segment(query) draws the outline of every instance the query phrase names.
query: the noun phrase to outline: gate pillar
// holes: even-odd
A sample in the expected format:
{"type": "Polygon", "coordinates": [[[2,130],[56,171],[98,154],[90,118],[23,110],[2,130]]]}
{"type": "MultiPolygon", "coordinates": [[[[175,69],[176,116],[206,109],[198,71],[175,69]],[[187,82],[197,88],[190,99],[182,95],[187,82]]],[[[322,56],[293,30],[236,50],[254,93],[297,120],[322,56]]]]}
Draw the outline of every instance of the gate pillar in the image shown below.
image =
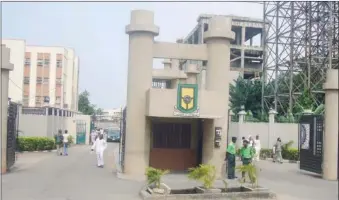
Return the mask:
{"type": "MultiPolygon", "coordinates": [[[[206,73],[206,90],[215,91],[222,95],[221,98],[223,99],[224,105],[219,105],[221,110],[223,110],[223,114],[222,118],[211,120],[204,120],[203,149],[202,162],[205,164],[211,164],[215,166],[222,166],[225,155],[228,125],[228,112],[229,92],[229,81],[226,75],[229,74],[230,68],[230,42],[234,39],[235,35],[231,30],[232,24],[231,18],[219,16],[211,18],[209,25],[208,31],[204,33],[204,41],[206,41],[208,57],[208,65],[206,73]],[[215,130],[221,128],[221,139],[220,148],[214,148],[214,138],[215,130]]],[[[222,167],[217,167],[217,176],[219,179],[222,175],[222,167]]]]}
{"type": "Polygon", "coordinates": [[[7,123],[8,101],[8,97],[9,75],[9,71],[11,71],[14,69],[14,65],[10,63],[10,49],[5,46],[6,45],[1,45],[1,57],[2,55],[1,64],[0,76],[1,78],[0,82],[1,94],[0,98],[1,112],[1,126],[0,124],[1,130],[1,143],[0,141],[1,147],[1,173],[5,173],[7,170],[7,123]]]}
{"type": "Polygon", "coordinates": [[[154,12],[143,10],[135,10],[131,12],[130,24],[126,26],[126,32],[129,36],[128,76],[127,81],[127,103],[126,126],[126,136],[125,141],[127,145],[125,151],[125,155],[124,174],[127,175],[126,178],[140,178],[144,179],[145,168],[149,165],[150,139],[150,126],[146,117],[146,93],[148,89],[152,87],[153,50],[154,39],[159,33],[159,28],[154,23],[154,12]]]}
{"type": "Polygon", "coordinates": [[[338,69],[328,69],[325,83],[323,87],[325,91],[325,121],[324,144],[323,149],[324,147],[323,164],[323,178],[327,180],[338,180],[338,87],[338,69]]]}

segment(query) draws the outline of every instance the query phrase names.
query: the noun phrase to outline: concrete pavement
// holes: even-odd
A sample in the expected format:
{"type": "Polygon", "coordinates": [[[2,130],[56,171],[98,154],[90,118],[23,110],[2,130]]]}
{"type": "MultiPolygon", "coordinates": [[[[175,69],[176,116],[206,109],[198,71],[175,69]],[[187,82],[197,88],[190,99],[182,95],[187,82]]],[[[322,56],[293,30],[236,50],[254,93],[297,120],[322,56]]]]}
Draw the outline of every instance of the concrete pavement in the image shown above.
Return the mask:
{"type": "MultiPolygon", "coordinates": [[[[112,169],[114,164],[114,150],[119,144],[109,144],[107,151],[105,153],[105,169],[97,168],[95,154],[90,154],[90,146],[76,146],[70,149],[70,155],[66,157],[56,156],[56,153],[29,153],[19,154],[15,169],[10,173],[3,175],[3,186],[2,190],[3,200],[92,200],[96,199],[105,200],[139,200],[138,191],[144,186],[144,182],[122,180],[117,178],[112,169]]],[[[307,173],[303,173],[298,170],[298,165],[288,163],[280,164],[276,164],[266,161],[261,161],[257,164],[261,170],[259,178],[259,184],[269,188],[278,194],[278,198],[282,200],[317,200],[321,199],[332,200],[338,199],[337,182],[331,182],[323,180],[307,173]]],[[[189,181],[184,174],[171,174],[164,177],[163,182],[174,188],[189,188],[200,184],[193,181],[189,181]]],[[[218,180],[217,185],[222,186],[222,183],[218,180]]],[[[230,185],[238,184],[235,180],[230,185]]]]}
{"type": "Polygon", "coordinates": [[[105,169],[97,168],[95,154],[90,154],[90,146],[76,146],[70,149],[69,156],[57,156],[56,153],[25,153],[19,156],[17,170],[10,173],[3,176],[3,200],[92,200],[96,199],[105,200],[135,200],[139,199],[138,192],[144,183],[140,182],[133,182],[117,179],[114,173],[112,173],[113,159],[113,150],[118,144],[110,144],[106,152],[105,157],[106,164],[105,169]],[[21,156],[23,160],[19,161],[21,156]]]}

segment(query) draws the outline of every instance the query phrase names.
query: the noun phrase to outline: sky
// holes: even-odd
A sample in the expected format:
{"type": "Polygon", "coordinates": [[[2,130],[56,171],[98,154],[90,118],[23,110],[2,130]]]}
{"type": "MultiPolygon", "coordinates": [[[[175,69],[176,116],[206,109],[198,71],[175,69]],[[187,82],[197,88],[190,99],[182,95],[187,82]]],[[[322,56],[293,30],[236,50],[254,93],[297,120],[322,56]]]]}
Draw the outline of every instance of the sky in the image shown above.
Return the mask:
{"type": "MultiPolygon", "coordinates": [[[[128,37],[125,33],[125,26],[129,23],[131,11],[137,9],[145,9],[155,12],[155,24],[160,27],[160,34],[154,39],[160,41],[175,42],[177,38],[185,37],[196,26],[198,15],[203,14],[236,15],[263,19],[263,6],[257,3],[235,2],[211,2],[207,3],[197,2],[132,2],[128,3],[116,2],[2,2],[2,39],[25,39],[27,45],[62,46],[74,49],[80,60],[79,88],[80,92],[87,90],[90,94],[90,101],[98,107],[106,109],[114,108],[126,105],[126,99],[128,56],[128,37]]],[[[161,68],[159,60],[154,60],[154,68],[161,68]]]]}

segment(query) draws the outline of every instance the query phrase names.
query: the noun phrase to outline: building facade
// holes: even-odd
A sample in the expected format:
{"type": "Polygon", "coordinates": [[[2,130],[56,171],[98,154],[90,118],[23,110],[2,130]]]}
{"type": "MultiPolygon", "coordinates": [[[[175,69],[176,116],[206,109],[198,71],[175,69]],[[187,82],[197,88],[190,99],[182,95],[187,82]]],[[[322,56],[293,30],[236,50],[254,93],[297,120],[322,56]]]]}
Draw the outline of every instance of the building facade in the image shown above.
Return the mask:
{"type": "Polygon", "coordinates": [[[77,110],[79,69],[79,58],[75,55],[75,51],[71,48],[59,47],[31,46],[26,44],[24,40],[2,40],[3,43],[11,49],[11,62],[15,65],[15,69],[10,73],[9,96],[13,101],[22,103],[25,106],[34,107],[51,106],[64,109],[77,110]]]}
{"type": "Polygon", "coordinates": [[[228,119],[229,86],[230,58],[231,53],[230,46],[235,37],[232,27],[232,21],[229,17],[219,16],[213,17],[209,22],[209,28],[204,35],[205,44],[186,44],[155,41],[154,37],[159,34],[159,27],[154,24],[154,15],[151,11],[135,10],[131,12],[130,24],[126,26],[126,32],[129,36],[129,49],[127,91],[127,106],[123,116],[121,155],[121,177],[135,179],[144,178],[145,168],[149,166],[162,169],[168,169],[172,171],[184,171],[189,168],[199,166],[199,164],[210,164],[217,167],[217,178],[222,177],[222,165],[224,161],[227,141],[228,119]],[[196,75],[200,73],[199,65],[190,63],[185,70],[179,69],[178,64],[182,60],[198,60],[202,62],[209,62],[206,71],[206,86],[201,88],[196,75]],[[154,58],[164,58],[164,69],[152,69],[154,58]]]}
{"type": "MultiPolygon", "coordinates": [[[[259,78],[263,68],[263,55],[264,51],[263,42],[264,21],[260,19],[255,19],[246,17],[242,17],[230,15],[226,15],[224,16],[232,19],[232,30],[235,34],[235,39],[231,43],[231,53],[230,57],[231,65],[229,77],[230,83],[239,76],[239,75],[246,79],[259,78]],[[254,45],[255,42],[258,45],[254,45]]],[[[204,37],[209,28],[209,22],[211,18],[217,16],[215,15],[201,14],[197,20],[198,23],[195,27],[184,39],[176,41],[188,44],[205,44],[204,37]]],[[[204,87],[206,80],[206,69],[208,65],[207,61],[185,60],[180,61],[180,68],[186,69],[184,68],[189,64],[197,64],[200,68],[201,72],[198,76],[198,82],[204,87]]]]}

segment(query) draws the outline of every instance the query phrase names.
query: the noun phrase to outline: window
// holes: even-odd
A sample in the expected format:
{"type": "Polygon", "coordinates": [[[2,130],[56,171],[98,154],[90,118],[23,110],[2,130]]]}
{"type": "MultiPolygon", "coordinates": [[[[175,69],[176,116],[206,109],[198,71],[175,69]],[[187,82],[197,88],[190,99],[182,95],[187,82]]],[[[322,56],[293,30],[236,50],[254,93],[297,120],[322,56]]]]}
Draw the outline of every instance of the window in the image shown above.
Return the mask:
{"type": "Polygon", "coordinates": [[[55,100],[57,104],[58,102],[60,105],[61,100],[61,97],[59,96],[57,96],[55,100]]]}
{"type": "Polygon", "coordinates": [[[207,61],[203,61],[202,66],[207,66],[208,62],[207,61]]]}
{"type": "Polygon", "coordinates": [[[25,65],[28,65],[29,67],[31,60],[30,62],[30,58],[25,58],[25,65]]]}
{"type": "Polygon", "coordinates": [[[41,96],[36,96],[35,99],[36,104],[40,104],[41,102],[41,96]]]}
{"type": "Polygon", "coordinates": [[[37,66],[43,66],[43,60],[39,59],[37,62],[37,66]]]}
{"type": "Polygon", "coordinates": [[[36,84],[41,84],[42,82],[42,77],[37,77],[36,81],[38,83],[36,84]]]}
{"type": "Polygon", "coordinates": [[[24,84],[29,84],[30,82],[30,77],[24,77],[24,84]]]}
{"type": "Polygon", "coordinates": [[[24,95],[23,98],[23,104],[26,106],[28,106],[29,102],[29,96],[28,95],[24,95]]]}
{"type": "Polygon", "coordinates": [[[209,26],[208,25],[206,22],[204,25],[204,32],[208,31],[209,26]]]}
{"type": "Polygon", "coordinates": [[[62,68],[62,61],[61,60],[57,60],[56,65],[58,68],[62,68]]]}
{"type": "Polygon", "coordinates": [[[56,85],[61,85],[62,83],[62,79],[60,78],[56,78],[56,85]]]}
{"type": "Polygon", "coordinates": [[[49,78],[45,77],[44,76],[43,81],[44,84],[49,83],[49,78]]]}
{"type": "Polygon", "coordinates": [[[44,62],[45,65],[49,65],[50,64],[50,60],[49,59],[45,59],[44,62]]]}

